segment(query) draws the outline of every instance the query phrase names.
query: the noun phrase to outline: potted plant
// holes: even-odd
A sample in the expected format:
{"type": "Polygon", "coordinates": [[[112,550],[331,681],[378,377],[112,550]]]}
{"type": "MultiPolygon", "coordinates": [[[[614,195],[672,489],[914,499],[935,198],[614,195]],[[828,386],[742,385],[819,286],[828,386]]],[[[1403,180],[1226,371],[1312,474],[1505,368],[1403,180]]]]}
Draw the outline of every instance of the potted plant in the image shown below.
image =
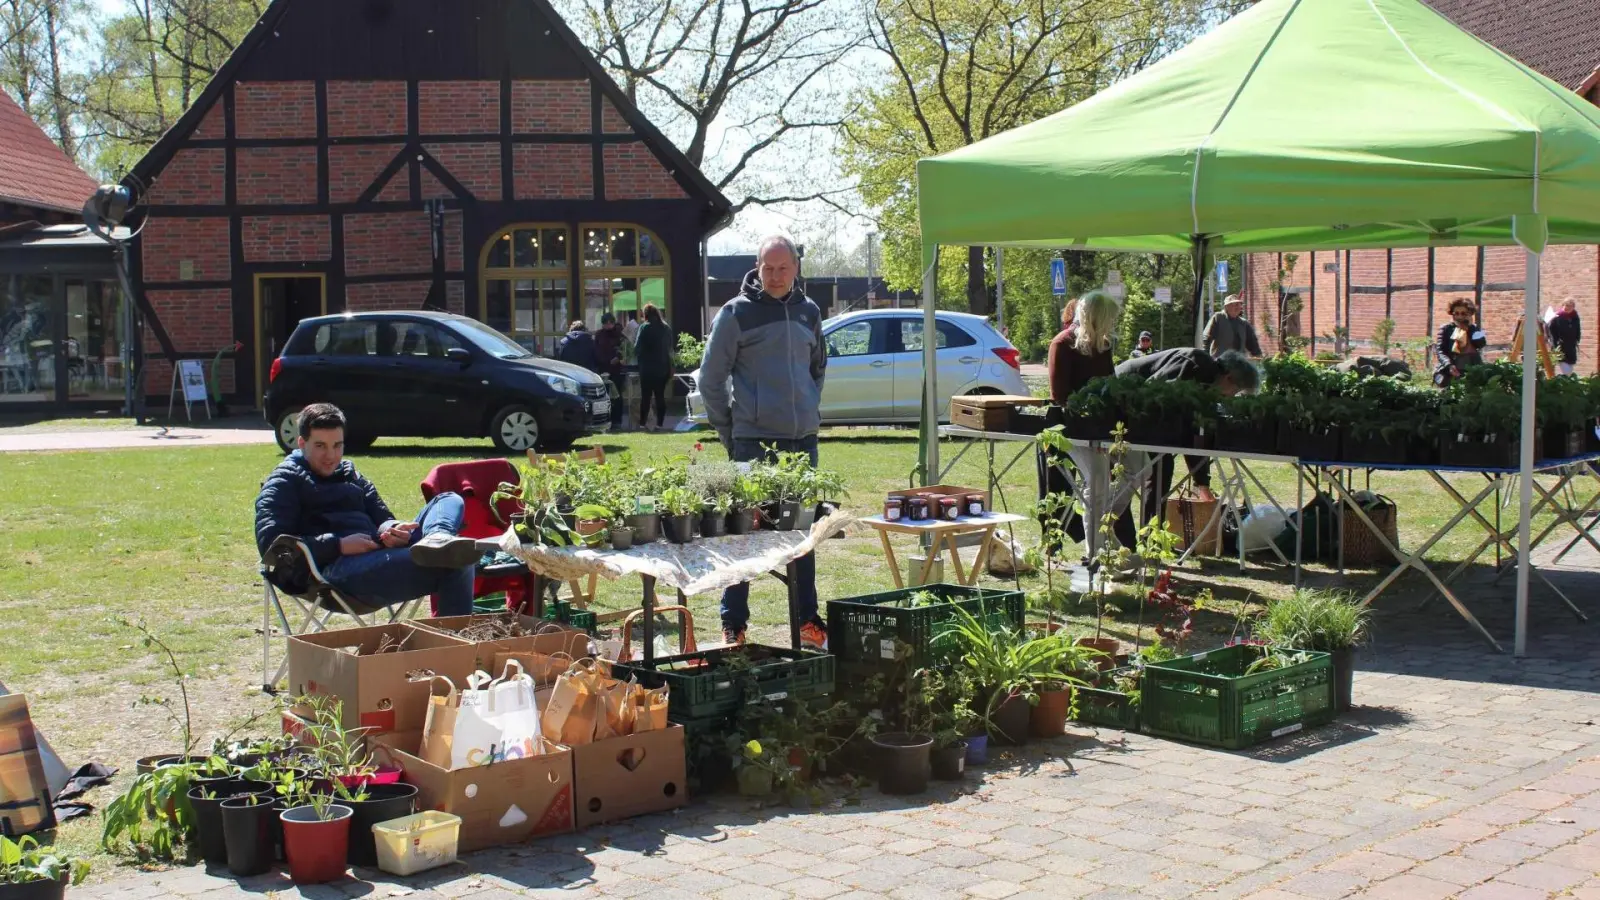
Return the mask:
{"type": "Polygon", "coordinates": [[[736,478],[732,494],[732,504],[728,518],[728,532],[737,535],[749,534],[758,529],[760,522],[759,506],[769,498],[759,477],[751,473],[741,472],[736,478]]]}
{"type": "Polygon", "coordinates": [[[32,835],[23,835],[15,841],[0,835],[0,900],[58,900],[64,896],[67,886],[81,884],[91,868],[88,862],[51,847],[44,849],[32,835]]]}
{"type": "MultiPolygon", "coordinates": [[[[884,704],[885,722],[898,727],[891,730],[877,730],[869,736],[876,762],[880,791],[892,795],[914,795],[926,791],[931,775],[931,758],[935,723],[930,689],[938,684],[938,673],[929,669],[918,669],[891,681],[890,701],[884,704]]],[[[903,665],[896,668],[903,671],[903,665]]]]}
{"type": "Polygon", "coordinates": [[[975,688],[968,674],[962,668],[953,668],[947,672],[931,670],[924,683],[924,688],[929,699],[930,730],[932,739],[930,766],[932,777],[938,780],[961,780],[964,775],[969,746],[968,735],[982,724],[973,707],[975,700],[975,688]]]}
{"type": "Polygon", "coordinates": [[[631,549],[634,542],[635,532],[633,528],[627,524],[627,517],[615,513],[608,519],[608,532],[612,549],[621,551],[631,549]]]}
{"type": "Polygon", "coordinates": [[[729,736],[729,743],[735,745],[735,750],[732,754],[732,763],[739,794],[748,797],[762,798],[771,796],[775,791],[787,788],[793,777],[794,769],[789,762],[788,749],[770,741],[765,746],[757,739],[744,740],[742,734],[729,736]]]}
{"type": "Polygon", "coordinates": [[[1550,459],[1569,459],[1584,454],[1587,443],[1586,431],[1592,431],[1588,385],[1582,380],[1572,377],[1540,379],[1535,397],[1538,420],[1543,432],[1543,441],[1539,456],[1550,459]]]}
{"type": "Polygon", "coordinates": [[[1075,688],[1087,685],[1086,677],[1098,670],[1094,658],[1100,655],[1098,651],[1069,642],[1064,633],[1056,632],[1033,637],[1030,642],[1055,642],[1061,646],[1060,652],[1049,664],[1059,677],[1042,680],[1036,686],[1038,699],[1030,711],[1029,731],[1033,737],[1046,738],[1064,735],[1075,688]]]}
{"type": "Polygon", "coordinates": [[[695,521],[702,505],[700,498],[691,490],[686,487],[674,486],[664,491],[661,498],[668,514],[663,524],[667,539],[672,543],[685,544],[693,542],[694,536],[695,521]]]}
{"type": "Polygon", "coordinates": [[[288,801],[289,807],[280,814],[284,835],[284,846],[291,877],[296,884],[326,883],[345,875],[352,813],[351,806],[335,803],[332,795],[320,789],[309,781],[301,780],[293,797],[288,801]]]}
{"type": "Polygon", "coordinates": [[[989,726],[988,735],[995,744],[1020,744],[1026,740],[1030,715],[1029,707],[1037,701],[1036,686],[1042,682],[1053,682],[1061,677],[1056,667],[1061,658],[1071,652],[1071,645],[1053,635],[1027,640],[1011,626],[989,627],[963,609],[957,608],[946,626],[961,645],[960,663],[977,686],[978,708],[989,726]]]}
{"type": "MultiPolygon", "coordinates": [[[[796,529],[809,531],[816,519],[827,515],[837,506],[831,502],[846,496],[843,478],[833,471],[808,466],[799,480],[801,496],[796,529]]],[[[803,460],[808,461],[804,454],[800,454],[803,460]]]]}
{"type": "Polygon", "coordinates": [[[270,870],[275,862],[277,838],[272,823],[278,812],[275,808],[271,792],[265,794],[249,793],[222,801],[220,808],[227,863],[230,874],[242,877],[262,874],[270,870]]]}
{"type": "Polygon", "coordinates": [[[359,730],[346,729],[342,723],[342,701],[307,697],[300,701],[314,708],[314,722],[306,727],[313,744],[312,755],[314,763],[339,804],[352,810],[346,859],[351,865],[374,866],[378,860],[371,825],[412,814],[417,786],[398,782],[402,771],[394,767],[375,765],[372,756],[364,749],[359,730]]]}
{"type": "Polygon", "coordinates": [[[271,783],[244,779],[235,775],[202,781],[197,778],[186,794],[193,813],[193,836],[202,857],[207,863],[225,864],[228,859],[221,805],[228,800],[249,795],[271,794],[273,787],[271,783]]]}
{"type": "Polygon", "coordinates": [[[1272,646],[1329,653],[1333,664],[1337,710],[1348,711],[1352,706],[1353,666],[1354,651],[1367,637],[1371,610],[1349,593],[1298,589],[1287,598],[1269,601],[1264,615],[1255,628],[1255,636],[1272,646]]]}
{"type": "Polygon", "coordinates": [[[731,493],[720,493],[706,501],[700,519],[700,534],[704,537],[721,537],[727,534],[729,515],[731,511],[733,499],[731,493]]]}

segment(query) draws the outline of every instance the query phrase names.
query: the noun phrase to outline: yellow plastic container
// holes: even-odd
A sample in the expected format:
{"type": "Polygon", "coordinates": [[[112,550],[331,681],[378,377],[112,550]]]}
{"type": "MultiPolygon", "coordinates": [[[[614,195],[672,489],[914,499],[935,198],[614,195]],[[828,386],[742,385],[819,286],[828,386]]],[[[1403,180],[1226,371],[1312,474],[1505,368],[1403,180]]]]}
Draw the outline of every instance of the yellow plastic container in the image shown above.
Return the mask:
{"type": "Polygon", "coordinates": [[[461,820],[457,815],[430,810],[372,825],[380,870],[403,877],[456,862],[461,820]]]}

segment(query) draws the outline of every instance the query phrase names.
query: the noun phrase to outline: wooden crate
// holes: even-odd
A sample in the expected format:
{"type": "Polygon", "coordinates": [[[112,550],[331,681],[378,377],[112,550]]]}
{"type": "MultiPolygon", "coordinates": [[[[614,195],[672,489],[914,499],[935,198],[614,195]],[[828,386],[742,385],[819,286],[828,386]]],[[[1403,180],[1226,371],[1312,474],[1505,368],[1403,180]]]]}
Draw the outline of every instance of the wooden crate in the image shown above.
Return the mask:
{"type": "Polygon", "coordinates": [[[1046,404],[1047,400],[1028,396],[1010,395],[972,395],[952,397],[950,407],[950,423],[982,431],[999,432],[1006,431],[1011,427],[1013,414],[1017,407],[1046,404]]]}

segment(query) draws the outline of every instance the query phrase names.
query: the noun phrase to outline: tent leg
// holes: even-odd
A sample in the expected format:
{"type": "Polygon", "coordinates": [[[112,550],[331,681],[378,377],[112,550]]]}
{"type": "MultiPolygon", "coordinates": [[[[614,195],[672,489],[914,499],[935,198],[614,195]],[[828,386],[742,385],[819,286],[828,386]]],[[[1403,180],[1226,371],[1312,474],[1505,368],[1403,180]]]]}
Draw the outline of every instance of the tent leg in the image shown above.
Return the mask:
{"type": "Polygon", "coordinates": [[[1516,580],[1514,655],[1520,657],[1526,656],[1531,538],[1531,520],[1535,450],[1535,398],[1538,355],[1536,345],[1540,287],[1540,254],[1528,249],[1526,256],[1525,302],[1522,355],[1523,371],[1521,423],[1519,520],[1518,525],[1518,564],[1516,580]]]}
{"type": "Polygon", "coordinates": [[[923,339],[924,391],[922,417],[924,438],[927,442],[926,467],[923,473],[924,485],[934,484],[939,471],[938,452],[938,412],[937,403],[939,395],[937,385],[937,330],[935,317],[937,276],[937,249],[923,276],[923,339]]]}

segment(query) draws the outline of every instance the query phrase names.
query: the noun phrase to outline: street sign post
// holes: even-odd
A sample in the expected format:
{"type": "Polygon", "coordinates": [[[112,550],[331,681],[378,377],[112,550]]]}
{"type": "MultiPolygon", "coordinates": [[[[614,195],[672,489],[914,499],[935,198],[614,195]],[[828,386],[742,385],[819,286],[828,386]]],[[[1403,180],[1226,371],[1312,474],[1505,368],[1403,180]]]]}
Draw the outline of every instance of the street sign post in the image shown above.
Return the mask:
{"type": "Polygon", "coordinates": [[[1154,288],[1154,302],[1163,306],[1170,306],[1172,303],[1172,290],[1170,286],[1158,286],[1154,288]]]}
{"type": "Polygon", "coordinates": [[[1067,284],[1065,262],[1063,258],[1056,257],[1051,260],[1051,271],[1052,293],[1057,296],[1065,296],[1067,292],[1067,284]]]}
{"type": "Polygon", "coordinates": [[[1220,294],[1226,294],[1228,287],[1229,266],[1227,260],[1219,260],[1216,265],[1216,280],[1217,292],[1220,294]]]}

